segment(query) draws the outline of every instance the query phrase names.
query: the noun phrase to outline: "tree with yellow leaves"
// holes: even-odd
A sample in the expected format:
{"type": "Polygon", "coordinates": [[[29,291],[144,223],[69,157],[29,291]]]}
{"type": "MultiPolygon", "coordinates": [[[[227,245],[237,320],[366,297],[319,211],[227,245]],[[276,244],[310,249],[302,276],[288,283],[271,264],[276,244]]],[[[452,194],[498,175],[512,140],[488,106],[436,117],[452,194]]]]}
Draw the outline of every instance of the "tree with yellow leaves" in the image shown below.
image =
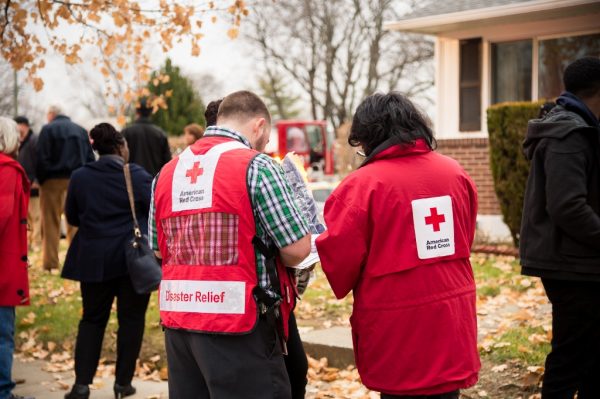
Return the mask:
{"type": "MultiPolygon", "coordinates": [[[[232,22],[227,35],[235,39],[242,18],[249,14],[245,0],[197,1],[145,0],[0,0],[0,55],[11,64],[14,69],[26,71],[29,80],[37,91],[42,90],[44,83],[38,72],[45,67],[45,55],[53,51],[63,56],[66,63],[72,65],[83,63],[84,48],[92,47],[98,50],[88,59],[107,79],[117,83],[107,87],[107,96],[118,97],[126,102],[133,101],[150,78],[151,66],[148,55],[144,50],[148,43],[157,43],[165,53],[176,44],[189,43],[192,56],[199,56],[203,22],[208,18],[214,23],[219,12],[227,14],[232,22]]],[[[158,96],[155,101],[165,101],[158,96]]]]}

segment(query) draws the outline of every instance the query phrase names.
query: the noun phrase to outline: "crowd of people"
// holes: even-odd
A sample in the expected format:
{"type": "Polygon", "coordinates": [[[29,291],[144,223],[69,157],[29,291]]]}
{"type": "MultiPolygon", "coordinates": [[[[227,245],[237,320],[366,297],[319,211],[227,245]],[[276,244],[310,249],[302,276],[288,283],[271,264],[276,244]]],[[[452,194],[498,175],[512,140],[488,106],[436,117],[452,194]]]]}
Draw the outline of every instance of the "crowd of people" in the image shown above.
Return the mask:
{"type": "MultiPolygon", "coordinates": [[[[30,305],[28,286],[28,251],[41,248],[43,269],[58,269],[62,214],[66,215],[68,250],[60,276],[79,281],[83,308],[75,348],[75,382],[64,399],[87,399],[100,357],[105,329],[116,297],[118,325],[114,390],[116,399],[136,394],[132,381],[144,334],[145,314],[151,294],[135,292],[127,264],[125,245],[132,239],[132,210],[162,269],[159,297],[160,320],[165,332],[170,399],[219,398],[305,398],[308,364],[293,313],[298,294],[293,267],[303,261],[311,250],[310,228],[279,165],[263,151],[270,137],[271,116],[264,102],[251,91],[238,91],[207,105],[206,128],[194,123],[184,128],[185,150],[172,159],[166,134],[150,120],[151,110],[142,99],[137,110],[137,119],[121,131],[104,122],[87,131],[69,119],[58,106],[51,106],[39,135],[34,134],[26,117],[0,119],[0,399],[16,399],[11,373],[14,348],[15,306],[30,305]],[[131,186],[128,190],[124,169],[129,169],[131,186]]],[[[436,141],[428,118],[403,94],[392,92],[367,96],[354,113],[348,144],[360,148],[365,161],[339,185],[327,201],[324,218],[328,229],[315,240],[322,267],[336,297],[354,294],[351,322],[356,365],[365,386],[381,393],[381,398],[459,399],[460,390],[476,384],[481,367],[477,347],[476,291],[470,256],[476,226],[478,189],[457,161],[436,152],[436,141]]],[[[540,277],[552,306],[554,332],[542,388],[542,399],[600,398],[600,275],[600,58],[586,57],[569,64],[564,73],[565,92],[529,126],[523,150],[531,163],[522,224],[520,254],[524,274],[540,277]]]]}

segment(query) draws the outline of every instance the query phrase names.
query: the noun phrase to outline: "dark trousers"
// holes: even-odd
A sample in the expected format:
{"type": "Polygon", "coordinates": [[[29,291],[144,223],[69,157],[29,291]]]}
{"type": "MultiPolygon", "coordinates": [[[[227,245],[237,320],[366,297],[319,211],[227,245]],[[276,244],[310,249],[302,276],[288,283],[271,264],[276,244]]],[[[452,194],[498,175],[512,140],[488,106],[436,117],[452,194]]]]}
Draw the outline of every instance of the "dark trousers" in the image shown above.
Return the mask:
{"type": "Polygon", "coordinates": [[[165,339],[169,376],[169,399],[291,399],[291,392],[289,379],[286,371],[280,344],[273,324],[261,315],[255,329],[250,334],[236,335],[206,334],[172,329],[165,329],[165,339]]]}
{"type": "Polygon", "coordinates": [[[304,399],[306,390],[307,380],[308,363],[306,354],[304,350],[297,326],[296,320],[293,312],[291,312],[289,320],[289,330],[287,346],[288,355],[284,357],[285,364],[289,378],[292,392],[292,399],[304,399]]]}
{"type": "Polygon", "coordinates": [[[553,328],[552,349],[546,360],[542,392],[542,399],[572,399],[577,391],[579,399],[595,399],[600,398],[600,282],[573,281],[542,279],[547,296],[552,304],[553,328]]]}
{"type": "Polygon", "coordinates": [[[418,396],[404,396],[400,395],[400,396],[386,394],[382,393],[381,395],[381,399],[459,399],[459,391],[448,392],[450,393],[432,395],[418,396]]]}
{"type": "Polygon", "coordinates": [[[130,384],[134,374],[136,361],[140,351],[143,337],[145,322],[145,314],[150,296],[149,294],[140,295],[135,292],[131,283],[130,277],[126,275],[106,282],[92,283],[80,282],[81,289],[83,313],[79,326],[75,351],[75,363],[76,383],[86,385],[91,384],[99,362],[105,330],[110,314],[113,301],[117,297],[117,311],[118,325],[117,340],[116,383],[122,385],[130,384]]]}

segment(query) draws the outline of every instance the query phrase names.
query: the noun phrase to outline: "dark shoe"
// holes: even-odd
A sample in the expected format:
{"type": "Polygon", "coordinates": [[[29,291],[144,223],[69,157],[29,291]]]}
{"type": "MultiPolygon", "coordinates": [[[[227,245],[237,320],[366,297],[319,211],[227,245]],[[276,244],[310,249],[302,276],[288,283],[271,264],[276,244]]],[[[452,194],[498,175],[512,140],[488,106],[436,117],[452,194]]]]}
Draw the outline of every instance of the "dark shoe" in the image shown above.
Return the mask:
{"type": "Polygon", "coordinates": [[[90,395],[90,390],[88,386],[86,385],[78,384],[74,384],[70,392],[66,393],[64,397],[66,399],[88,399],[90,395]]]}
{"type": "Polygon", "coordinates": [[[131,385],[132,384],[124,385],[120,385],[116,383],[115,382],[113,390],[114,388],[115,399],[120,399],[129,396],[134,395],[136,392],[136,388],[131,385]]]}
{"type": "Polygon", "coordinates": [[[10,393],[12,394],[7,398],[10,399],[35,399],[34,397],[24,396],[14,394],[10,393]]]}

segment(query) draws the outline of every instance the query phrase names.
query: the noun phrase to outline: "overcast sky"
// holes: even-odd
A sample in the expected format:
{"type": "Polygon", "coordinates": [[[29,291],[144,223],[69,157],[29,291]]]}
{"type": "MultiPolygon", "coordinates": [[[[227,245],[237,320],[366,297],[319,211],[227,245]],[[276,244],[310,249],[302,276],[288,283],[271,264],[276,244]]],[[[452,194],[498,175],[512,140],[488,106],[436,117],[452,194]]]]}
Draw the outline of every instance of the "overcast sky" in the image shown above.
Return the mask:
{"type": "MultiPolygon", "coordinates": [[[[217,84],[212,87],[210,92],[201,94],[205,103],[214,99],[205,97],[220,97],[232,91],[243,89],[257,89],[257,80],[248,45],[242,38],[232,40],[225,34],[229,27],[228,23],[218,21],[215,24],[208,22],[203,29],[205,36],[202,40],[200,57],[191,57],[189,45],[176,45],[167,55],[158,50],[153,51],[152,62],[156,68],[163,64],[167,56],[171,58],[174,64],[180,67],[183,73],[188,76],[196,76],[202,74],[214,75],[217,84]]],[[[38,130],[44,122],[44,112],[50,104],[59,103],[70,117],[85,126],[97,121],[91,121],[89,113],[81,103],[86,87],[93,84],[90,80],[101,79],[100,73],[89,63],[80,64],[74,67],[65,65],[63,58],[54,54],[49,54],[46,58],[46,67],[40,74],[45,83],[42,92],[34,92],[27,86],[21,92],[27,103],[21,107],[20,113],[29,113],[38,130]]]]}
{"type": "MultiPolygon", "coordinates": [[[[205,103],[221,97],[231,92],[244,89],[257,90],[259,65],[255,65],[258,61],[253,57],[251,46],[244,37],[244,20],[239,39],[231,40],[226,33],[230,26],[224,19],[220,19],[214,24],[206,20],[203,29],[204,37],[201,43],[201,53],[199,57],[191,57],[188,44],[177,44],[169,53],[164,54],[157,43],[149,43],[149,49],[153,55],[151,59],[154,70],[162,65],[166,57],[170,57],[175,65],[180,67],[184,75],[194,78],[200,75],[213,75],[217,84],[211,84],[208,91],[204,88],[199,88],[199,94],[205,103]]],[[[45,122],[45,111],[50,104],[60,104],[68,116],[88,129],[105,118],[94,119],[82,103],[91,102],[91,98],[97,97],[90,88],[102,85],[103,78],[99,71],[89,62],[72,66],[66,66],[62,56],[45,54],[46,68],[39,73],[45,82],[43,91],[35,93],[30,87],[22,87],[22,105],[19,113],[28,116],[32,122],[35,130],[39,130],[45,122]]],[[[433,117],[434,108],[429,101],[416,101],[433,117]]],[[[302,94],[302,90],[296,88],[297,94],[302,94]]],[[[79,29],[71,26],[65,29],[79,29]]],[[[24,79],[24,72],[21,72],[21,79],[24,79]]],[[[91,59],[90,55],[81,57],[91,59]]]]}

